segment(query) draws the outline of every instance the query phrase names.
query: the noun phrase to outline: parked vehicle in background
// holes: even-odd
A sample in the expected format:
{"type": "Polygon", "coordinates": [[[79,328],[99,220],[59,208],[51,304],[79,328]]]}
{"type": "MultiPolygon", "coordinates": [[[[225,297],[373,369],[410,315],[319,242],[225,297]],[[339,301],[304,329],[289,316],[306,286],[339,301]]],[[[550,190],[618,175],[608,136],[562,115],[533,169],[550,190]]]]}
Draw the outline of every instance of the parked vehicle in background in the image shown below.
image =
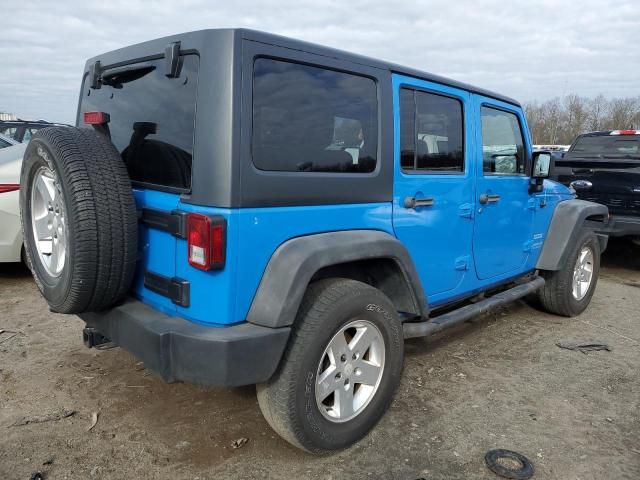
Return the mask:
{"type": "Polygon", "coordinates": [[[570,145],[533,145],[532,147],[534,152],[541,151],[550,152],[554,158],[562,158],[567,151],[570,147],[570,145]]]}
{"type": "Polygon", "coordinates": [[[27,145],[18,143],[0,150],[0,263],[7,262],[19,262],[22,257],[22,233],[20,223],[19,200],[19,183],[22,160],[27,145]]]}
{"type": "Polygon", "coordinates": [[[20,142],[18,142],[14,140],[10,137],[0,134],[0,149],[1,149],[15,145],[16,145],[20,142]]]}
{"type": "Polygon", "coordinates": [[[636,243],[640,243],[640,130],[613,130],[587,133],[579,136],[561,160],[556,160],[552,175],[556,180],[573,188],[579,198],[608,206],[611,217],[607,230],[610,236],[631,236],[636,243]]]}
{"type": "Polygon", "coordinates": [[[40,129],[53,126],[69,126],[64,124],[48,122],[43,120],[27,121],[29,120],[0,120],[0,133],[13,139],[18,142],[28,142],[33,134],[40,129]]]}
{"type": "Polygon", "coordinates": [[[78,314],[87,323],[82,335],[89,348],[110,341],[132,352],[166,380],[230,386],[257,384],[258,403],[269,424],[291,444],[314,453],[349,447],[375,425],[391,403],[403,369],[404,338],[427,336],[494,307],[536,293],[543,309],[564,316],[578,315],[587,307],[596,287],[600,257],[608,238],[596,232],[608,215],[606,206],[574,199],[568,187],[546,180],[551,158],[547,152],[533,153],[522,105],[508,97],[434,75],[364,57],[259,32],[233,29],[193,32],[139,44],[95,57],[86,62],[76,128],[52,128],[36,133],[28,145],[22,169],[21,207],[26,251],[37,284],[53,311],[78,314]]]}

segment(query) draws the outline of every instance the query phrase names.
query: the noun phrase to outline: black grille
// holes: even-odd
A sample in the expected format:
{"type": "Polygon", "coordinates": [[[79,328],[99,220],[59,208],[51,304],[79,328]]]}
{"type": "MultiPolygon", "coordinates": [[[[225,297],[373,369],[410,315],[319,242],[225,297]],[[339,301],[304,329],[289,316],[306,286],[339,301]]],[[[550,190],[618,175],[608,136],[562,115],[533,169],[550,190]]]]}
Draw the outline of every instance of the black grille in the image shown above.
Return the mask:
{"type": "Polygon", "coordinates": [[[624,214],[633,213],[640,214],[640,196],[636,195],[615,194],[601,193],[582,193],[578,192],[578,198],[589,201],[602,204],[607,206],[612,214],[617,214],[615,213],[624,214]]]}

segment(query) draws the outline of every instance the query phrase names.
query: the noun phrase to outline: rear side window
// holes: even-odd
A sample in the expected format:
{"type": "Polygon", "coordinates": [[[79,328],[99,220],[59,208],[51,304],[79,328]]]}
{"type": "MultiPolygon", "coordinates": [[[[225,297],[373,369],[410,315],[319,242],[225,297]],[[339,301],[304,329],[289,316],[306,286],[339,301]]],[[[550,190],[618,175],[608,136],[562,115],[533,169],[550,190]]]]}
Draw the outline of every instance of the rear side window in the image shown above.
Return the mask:
{"type": "Polygon", "coordinates": [[[484,175],[525,175],[525,158],[523,137],[517,116],[513,113],[493,108],[482,106],[481,111],[483,166],[484,175]]]}
{"type": "Polygon", "coordinates": [[[464,171],[463,107],[460,101],[450,97],[408,89],[401,89],[400,96],[400,104],[401,167],[403,171],[412,172],[454,173],[464,171]]]}
{"type": "Polygon", "coordinates": [[[368,173],[374,171],[376,166],[378,141],[377,112],[377,90],[375,82],[369,78],[322,68],[258,57],[254,62],[252,155],[255,168],[267,171],[296,172],[337,172],[368,173]]]}
{"type": "Polygon", "coordinates": [[[98,89],[84,88],[79,122],[82,122],[82,113],[90,111],[101,111],[110,115],[109,129],[112,141],[122,156],[132,181],[152,188],[157,187],[188,191],[191,187],[191,179],[197,83],[199,60],[195,54],[181,57],[183,61],[178,79],[165,76],[165,59],[160,59],[127,66],[102,73],[102,85],[98,89]]]}
{"type": "Polygon", "coordinates": [[[25,131],[24,136],[22,141],[24,142],[28,142],[35,133],[40,129],[36,128],[33,128],[29,127],[25,129],[25,131]]]}
{"type": "Polygon", "coordinates": [[[569,153],[585,155],[591,155],[595,157],[605,157],[613,158],[629,156],[637,157],[640,156],[640,135],[631,136],[613,135],[597,135],[595,136],[587,136],[579,137],[569,153]]]}

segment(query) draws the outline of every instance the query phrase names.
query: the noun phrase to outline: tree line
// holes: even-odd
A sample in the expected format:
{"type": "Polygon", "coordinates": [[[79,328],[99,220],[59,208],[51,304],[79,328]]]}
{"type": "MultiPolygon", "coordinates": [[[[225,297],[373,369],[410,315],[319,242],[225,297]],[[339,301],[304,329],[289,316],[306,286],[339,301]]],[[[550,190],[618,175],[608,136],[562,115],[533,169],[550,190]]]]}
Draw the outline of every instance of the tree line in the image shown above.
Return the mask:
{"type": "Polygon", "coordinates": [[[529,102],[524,104],[524,108],[534,144],[542,144],[546,145],[557,144],[570,145],[578,134],[599,130],[640,129],[640,96],[634,97],[608,99],[601,94],[592,99],[574,94],[569,94],[562,98],[558,97],[542,102],[529,102]]]}

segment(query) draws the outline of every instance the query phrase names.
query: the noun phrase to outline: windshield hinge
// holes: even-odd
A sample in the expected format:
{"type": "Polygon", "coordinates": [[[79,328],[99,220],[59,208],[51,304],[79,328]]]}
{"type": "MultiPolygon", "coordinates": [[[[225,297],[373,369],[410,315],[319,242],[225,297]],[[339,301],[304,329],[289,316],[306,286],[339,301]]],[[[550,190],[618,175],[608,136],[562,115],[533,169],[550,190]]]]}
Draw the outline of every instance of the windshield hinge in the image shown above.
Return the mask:
{"type": "Polygon", "coordinates": [[[181,68],[180,53],[180,42],[175,42],[167,45],[165,49],[165,75],[170,78],[175,78],[179,77],[181,68]]]}

